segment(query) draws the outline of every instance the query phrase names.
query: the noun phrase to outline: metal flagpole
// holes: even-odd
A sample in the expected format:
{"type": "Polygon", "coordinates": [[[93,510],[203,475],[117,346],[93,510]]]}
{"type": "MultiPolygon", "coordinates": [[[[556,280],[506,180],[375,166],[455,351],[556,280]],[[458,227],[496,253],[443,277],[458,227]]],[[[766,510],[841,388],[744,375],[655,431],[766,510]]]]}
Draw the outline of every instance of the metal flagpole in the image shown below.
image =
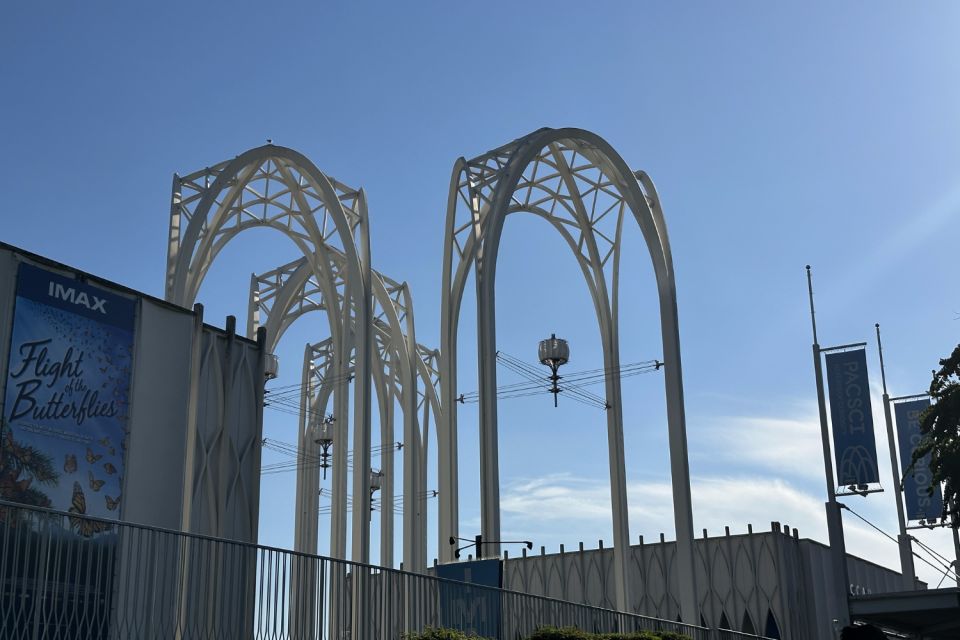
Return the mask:
{"type": "Polygon", "coordinates": [[[889,448],[894,494],[898,518],[899,529],[898,542],[904,590],[914,590],[916,586],[914,562],[911,541],[906,529],[906,521],[903,504],[903,490],[897,456],[894,431],[891,414],[891,401],[888,393],[885,376],[885,371],[879,323],[875,324],[882,380],[884,415],[889,448]]]}
{"type": "MultiPolygon", "coordinates": [[[[955,552],[954,570],[957,587],[960,588],[960,528],[960,523],[955,515],[951,515],[951,526],[955,552]]],[[[951,503],[951,511],[953,511],[952,507],[951,503]]]]}
{"type": "Polygon", "coordinates": [[[833,472],[822,368],[821,348],[818,343],[813,295],[811,266],[806,264],[809,300],[813,335],[813,353],[819,414],[828,500],[825,504],[832,569],[832,591],[837,607],[837,624],[842,628],[850,624],[848,597],[848,577],[841,511],[841,507],[836,498],[836,490],[833,472]]]}

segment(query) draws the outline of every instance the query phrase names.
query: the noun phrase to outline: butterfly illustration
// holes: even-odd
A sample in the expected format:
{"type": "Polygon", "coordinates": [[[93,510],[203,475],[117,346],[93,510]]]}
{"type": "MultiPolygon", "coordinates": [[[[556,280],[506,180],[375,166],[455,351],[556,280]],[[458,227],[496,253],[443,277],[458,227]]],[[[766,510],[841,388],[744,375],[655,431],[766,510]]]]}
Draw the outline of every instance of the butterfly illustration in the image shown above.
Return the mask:
{"type": "Polygon", "coordinates": [[[102,454],[94,454],[92,450],[87,446],[86,453],[86,458],[87,462],[92,464],[96,462],[101,458],[102,458],[102,454]]]}
{"type": "Polygon", "coordinates": [[[115,511],[120,503],[120,495],[115,499],[111,498],[110,496],[105,494],[105,500],[107,509],[111,511],[115,511]]]}
{"type": "Polygon", "coordinates": [[[89,485],[92,490],[98,492],[101,488],[105,482],[105,480],[96,480],[92,472],[93,471],[88,471],[89,485]]]}
{"type": "Polygon", "coordinates": [[[116,467],[115,466],[108,462],[103,465],[104,469],[107,473],[111,475],[116,473],[117,471],[116,467]]]}
{"type": "MultiPolygon", "coordinates": [[[[79,534],[84,537],[90,537],[95,534],[110,530],[111,524],[103,522],[88,520],[82,517],[70,516],[69,520],[72,528],[79,534]]],[[[77,516],[86,516],[86,500],[81,486],[79,482],[75,482],[74,486],[71,506],[68,511],[77,514],[77,516]]]]}
{"type": "Polygon", "coordinates": [[[63,468],[65,473],[75,473],[77,470],[77,459],[75,454],[66,454],[63,468]]]}
{"type": "Polygon", "coordinates": [[[105,436],[105,437],[101,439],[98,441],[101,445],[105,447],[109,447],[110,445],[110,441],[109,436],[105,436]]]}

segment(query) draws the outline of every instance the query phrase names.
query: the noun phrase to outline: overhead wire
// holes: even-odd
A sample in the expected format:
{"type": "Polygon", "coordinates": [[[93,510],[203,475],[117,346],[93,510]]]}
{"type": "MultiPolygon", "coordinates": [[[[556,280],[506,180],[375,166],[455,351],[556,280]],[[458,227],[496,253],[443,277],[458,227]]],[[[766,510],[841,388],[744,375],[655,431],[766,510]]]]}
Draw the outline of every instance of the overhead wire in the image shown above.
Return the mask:
{"type": "MultiPolygon", "coordinates": [[[[949,577],[952,570],[956,579],[957,574],[953,565],[949,563],[940,567],[926,558],[913,551],[913,555],[939,573],[943,573],[944,577],[949,577]]],[[[841,504],[845,509],[875,530],[893,542],[899,544],[898,540],[861,515],[845,504],[841,504]]],[[[918,543],[920,547],[935,558],[940,555],[935,552],[931,553],[932,550],[915,537],[911,536],[912,540],[918,543]]]]}
{"type": "MultiPolygon", "coordinates": [[[[498,352],[497,357],[498,361],[508,368],[531,381],[542,385],[546,380],[540,371],[528,364],[503,352],[498,352]]],[[[573,386],[568,386],[564,383],[563,391],[567,392],[567,396],[577,401],[593,406],[606,409],[607,405],[606,400],[586,391],[573,386]]],[[[544,390],[549,392],[549,387],[544,390]]]]}
{"type": "MultiPolygon", "coordinates": [[[[657,370],[661,364],[655,360],[653,361],[643,361],[622,366],[593,369],[568,374],[562,377],[564,387],[574,387],[578,390],[586,393],[595,400],[605,403],[605,398],[590,393],[580,387],[603,382],[608,378],[615,377],[625,377],[624,374],[639,373],[648,370],[657,370]]],[[[542,383],[547,380],[542,371],[534,366],[500,350],[497,355],[499,361],[532,381],[542,383]]]]}
{"type": "MultiPolygon", "coordinates": [[[[429,499],[437,497],[439,493],[437,490],[420,491],[417,497],[417,502],[424,502],[429,499]]],[[[394,496],[394,505],[393,509],[394,513],[403,513],[403,507],[404,497],[401,493],[394,496]]],[[[318,513],[322,515],[328,515],[332,513],[332,504],[321,504],[318,509],[318,513]]],[[[382,500],[375,497],[371,499],[371,505],[374,511],[382,511],[382,500]]],[[[352,495],[348,495],[346,504],[348,513],[352,511],[353,502],[352,495]]],[[[322,489],[318,497],[323,498],[329,498],[331,495],[323,493],[322,489]]]]}
{"type": "MultiPolygon", "coordinates": [[[[649,373],[659,369],[663,364],[656,360],[647,360],[617,367],[598,368],[568,374],[562,378],[561,387],[566,396],[573,400],[598,408],[607,409],[609,406],[606,399],[583,388],[583,387],[604,382],[611,377],[624,378],[649,373]]],[[[526,379],[525,381],[497,387],[497,397],[503,399],[526,397],[550,392],[550,380],[541,370],[501,350],[497,355],[497,361],[509,370],[526,379]]],[[[460,403],[471,403],[479,401],[479,391],[462,394],[459,398],[460,403]]]]}
{"type": "MultiPolygon", "coordinates": [[[[571,373],[562,377],[562,392],[570,399],[596,408],[607,409],[608,405],[605,398],[589,391],[583,387],[605,382],[609,377],[625,378],[650,373],[659,369],[663,364],[656,360],[646,360],[616,367],[597,368],[571,373]]],[[[504,399],[522,398],[549,392],[549,379],[536,367],[501,350],[497,355],[498,363],[527,380],[498,387],[496,397],[504,399]]],[[[304,385],[296,383],[268,389],[265,406],[275,411],[289,415],[305,415],[310,418],[325,418],[322,412],[301,405],[304,385]]],[[[479,401],[479,391],[462,394],[459,398],[460,403],[471,403],[479,401]]],[[[352,380],[353,374],[326,376],[325,381],[333,383],[343,379],[352,380]]]]}
{"type": "MultiPolygon", "coordinates": [[[[292,457],[293,459],[266,464],[261,467],[261,475],[268,475],[286,472],[304,468],[319,468],[323,463],[323,457],[298,451],[297,446],[293,444],[269,438],[264,438],[261,445],[266,449],[292,457]]],[[[388,450],[401,450],[403,445],[400,441],[391,443],[378,445],[371,448],[371,457],[378,457],[388,450]]],[[[352,469],[352,463],[353,451],[348,449],[347,456],[348,469],[352,469]]]]}

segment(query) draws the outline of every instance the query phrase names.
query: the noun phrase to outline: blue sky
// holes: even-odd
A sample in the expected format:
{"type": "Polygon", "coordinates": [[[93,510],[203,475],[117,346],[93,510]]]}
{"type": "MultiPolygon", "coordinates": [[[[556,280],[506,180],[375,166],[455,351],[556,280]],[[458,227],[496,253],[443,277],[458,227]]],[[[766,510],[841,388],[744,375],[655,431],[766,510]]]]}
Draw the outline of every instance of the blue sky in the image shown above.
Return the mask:
{"type": "MultiPolygon", "coordinates": [[[[450,171],[457,156],[472,157],[542,126],[586,127],[608,140],[632,167],[649,172],[663,199],[676,265],[697,530],[785,522],[823,540],[823,491],[803,265],[813,264],[822,343],[872,340],[873,323],[883,324],[889,384],[894,395],[923,391],[932,368],[958,342],[960,302],[953,279],[960,205],[960,61],[956,41],[960,9],[952,3],[632,3],[203,3],[166,2],[149,6],[55,3],[10,5],[0,26],[3,241],[162,296],[171,173],[199,169],[271,140],[306,153],[324,172],[368,192],[375,268],[412,286],[420,342],[438,344],[442,227],[450,171]]],[[[548,546],[610,539],[604,414],[569,402],[556,411],[545,396],[500,402],[504,533],[548,546]]],[[[535,220],[518,218],[507,223],[498,266],[498,348],[534,362],[536,341],[554,332],[571,340],[571,371],[600,366],[599,342],[585,287],[560,241],[535,220]]],[[[658,374],[624,380],[632,535],[671,534],[662,380],[658,374]]],[[[275,234],[250,232],[223,251],[200,292],[209,320],[245,313],[248,276],[296,258],[294,246],[275,234]]],[[[637,228],[626,236],[621,323],[623,363],[661,357],[652,272],[637,228]]],[[[478,530],[476,409],[468,405],[461,410],[461,520],[464,535],[478,530]]],[[[293,475],[266,480],[262,539],[291,545],[293,475]]],[[[295,383],[304,342],[323,338],[320,320],[303,320],[283,339],[281,384],[295,383]]],[[[895,567],[896,547],[847,518],[849,551],[895,567]]],[[[460,379],[465,391],[475,390],[473,304],[468,298],[462,314],[460,379]]],[[[889,492],[851,503],[889,532],[896,526],[889,492]]],[[[267,436],[293,442],[296,426],[282,414],[267,414],[267,436]]],[[[935,531],[923,539],[949,551],[949,536],[935,531]]],[[[870,342],[874,383],[879,383],[878,360],[870,342]]]]}

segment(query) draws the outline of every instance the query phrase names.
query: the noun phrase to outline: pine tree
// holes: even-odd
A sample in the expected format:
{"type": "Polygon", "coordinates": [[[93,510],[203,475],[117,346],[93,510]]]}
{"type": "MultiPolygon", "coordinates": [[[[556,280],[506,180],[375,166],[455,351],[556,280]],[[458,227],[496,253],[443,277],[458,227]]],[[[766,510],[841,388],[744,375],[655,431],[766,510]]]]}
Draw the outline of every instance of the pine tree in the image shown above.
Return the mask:
{"type": "Polygon", "coordinates": [[[960,527],[960,459],[960,344],[950,356],[940,361],[941,368],[934,372],[929,391],[933,404],[921,415],[920,430],[924,437],[913,454],[913,464],[926,455],[930,453],[931,486],[929,490],[932,495],[935,485],[944,483],[944,505],[942,515],[943,519],[951,518],[952,527],[960,527]]]}

